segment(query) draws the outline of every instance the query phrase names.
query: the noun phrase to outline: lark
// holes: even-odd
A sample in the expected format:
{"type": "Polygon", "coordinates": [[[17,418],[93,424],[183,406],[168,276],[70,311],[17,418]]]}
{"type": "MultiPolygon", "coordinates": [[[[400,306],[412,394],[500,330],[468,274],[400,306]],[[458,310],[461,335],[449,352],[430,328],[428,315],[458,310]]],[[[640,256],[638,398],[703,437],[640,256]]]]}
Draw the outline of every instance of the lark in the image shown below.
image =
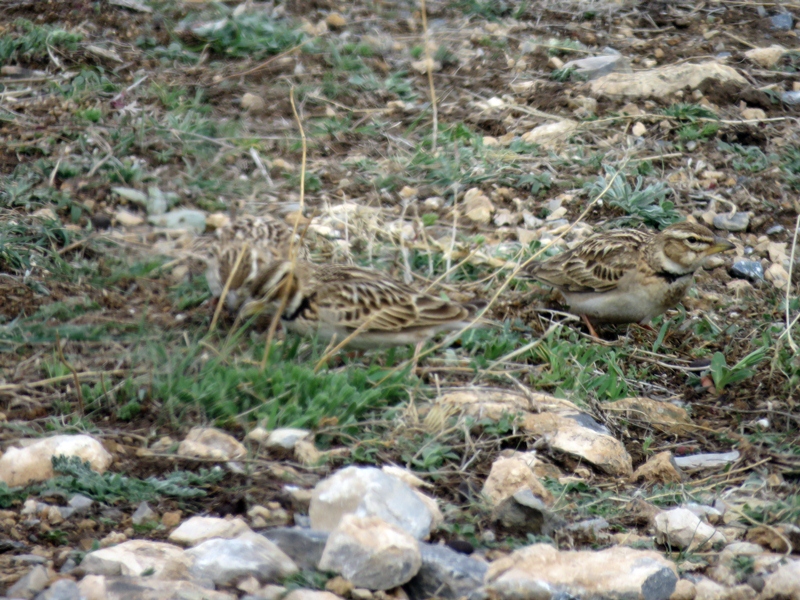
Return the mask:
{"type": "Polygon", "coordinates": [[[668,226],[661,233],[633,230],[618,230],[592,235],[576,247],[530,267],[528,272],[536,279],[559,290],[574,313],[582,317],[593,336],[598,337],[591,323],[637,323],[646,325],[655,317],[674,307],[682,300],[693,281],[694,274],[711,255],[733,249],[734,245],[702,225],[686,222],[668,226]]]}
{"type": "MultiPolygon", "coordinates": [[[[229,289],[224,302],[230,311],[237,311],[249,296],[250,287],[259,272],[275,261],[289,258],[292,247],[292,228],[285,222],[269,215],[257,216],[248,215],[239,217],[216,231],[214,238],[205,243],[205,252],[207,265],[206,278],[213,297],[219,299],[230,276],[231,278],[229,289]],[[234,272],[238,260],[239,265],[234,272]]],[[[299,257],[307,257],[307,250],[296,235],[294,246],[299,257]]]]}
{"type": "Polygon", "coordinates": [[[266,311],[274,312],[282,305],[281,321],[287,330],[306,336],[315,336],[324,341],[341,342],[355,333],[347,344],[348,348],[362,350],[416,344],[418,350],[424,342],[441,332],[454,331],[467,327],[484,305],[480,302],[462,303],[445,300],[402,283],[379,271],[347,265],[315,264],[301,260],[295,262],[285,260],[276,262],[261,270],[251,286],[251,297],[241,308],[240,317],[247,317],[266,311]]]}

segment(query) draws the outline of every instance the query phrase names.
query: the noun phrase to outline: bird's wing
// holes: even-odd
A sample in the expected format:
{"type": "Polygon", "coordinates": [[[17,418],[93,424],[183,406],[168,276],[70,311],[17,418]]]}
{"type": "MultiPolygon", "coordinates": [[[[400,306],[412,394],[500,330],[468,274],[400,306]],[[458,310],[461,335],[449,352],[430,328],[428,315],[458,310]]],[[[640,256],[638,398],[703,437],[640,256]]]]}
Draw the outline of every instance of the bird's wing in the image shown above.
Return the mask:
{"type": "Polygon", "coordinates": [[[641,251],[651,234],[631,230],[627,231],[615,231],[592,235],[578,246],[542,262],[534,264],[529,271],[533,277],[544,283],[566,292],[606,292],[615,289],[622,278],[630,271],[637,268],[641,257],[641,251]]]}

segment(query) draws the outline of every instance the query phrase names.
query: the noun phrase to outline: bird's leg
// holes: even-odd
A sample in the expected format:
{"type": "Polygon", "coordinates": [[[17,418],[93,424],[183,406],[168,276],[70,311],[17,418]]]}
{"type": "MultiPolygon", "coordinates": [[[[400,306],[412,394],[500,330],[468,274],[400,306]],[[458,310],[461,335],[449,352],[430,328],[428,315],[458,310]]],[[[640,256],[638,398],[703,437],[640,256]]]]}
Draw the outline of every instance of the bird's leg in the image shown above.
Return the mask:
{"type": "Polygon", "coordinates": [[[581,318],[587,327],[590,335],[594,338],[599,340],[600,338],[587,315],[581,315],[581,318]]]}
{"type": "Polygon", "coordinates": [[[418,342],[415,347],[414,352],[412,359],[412,363],[413,367],[412,369],[412,373],[416,371],[418,366],[419,356],[425,343],[425,340],[421,340],[423,341],[418,342]]]}
{"type": "Polygon", "coordinates": [[[647,331],[654,332],[656,331],[652,326],[647,323],[639,323],[635,324],[637,325],[641,328],[647,331]]]}

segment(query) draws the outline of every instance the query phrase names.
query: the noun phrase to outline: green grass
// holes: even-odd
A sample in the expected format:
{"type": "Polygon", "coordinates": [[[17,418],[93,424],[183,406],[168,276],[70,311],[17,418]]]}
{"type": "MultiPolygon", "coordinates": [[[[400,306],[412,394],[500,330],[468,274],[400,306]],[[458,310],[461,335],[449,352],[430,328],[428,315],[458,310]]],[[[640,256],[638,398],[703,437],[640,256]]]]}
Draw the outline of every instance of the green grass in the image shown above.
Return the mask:
{"type": "Polygon", "coordinates": [[[55,49],[71,51],[77,50],[79,42],[83,39],[83,35],[55,27],[34,25],[31,21],[24,19],[17,19],[11,28],[7,29],[0,38],[0,64],[21,61],[38,61],[48,57],[48,47],[55,49]]]}

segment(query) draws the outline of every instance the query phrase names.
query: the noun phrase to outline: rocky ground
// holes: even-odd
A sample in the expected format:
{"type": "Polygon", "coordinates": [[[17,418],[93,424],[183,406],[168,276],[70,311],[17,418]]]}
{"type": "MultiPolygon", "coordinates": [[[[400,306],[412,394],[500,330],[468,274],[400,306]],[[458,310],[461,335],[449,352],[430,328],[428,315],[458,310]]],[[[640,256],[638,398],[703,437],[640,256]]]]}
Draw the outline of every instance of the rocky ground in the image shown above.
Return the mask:
{"type": "Polygon", "coordinates": [[[800,598],[800,518],[797,387],[797,242],[800,178],[798,5],[719,0],[707,3],[429,0],[425,6],[399,1],[209,4],[192,0],[5,0],[0,11],[0,591],[10,598],[287,598],[291,600],[468,598],[800,598]],[[356,262],[457,299],[487,298],[489,326],[434,346],[415,364],[410,349],[329,355],[323,345],[277,333],[265,361],[267,331],[258,323],[242,328],[226,313],[215,327],[202,266],[191,253],[195,240],[242,213],[270,213],[302,228],[314,261],[356,262]],[[735,243],[736,251],[708,265],[681,307],[654,321],[653,328],[607,327],[593,340],[550,291],[516,276],[520,265],[574,246],[593,231],[622,227],[657,228],[693,218],[735,243]]]}

